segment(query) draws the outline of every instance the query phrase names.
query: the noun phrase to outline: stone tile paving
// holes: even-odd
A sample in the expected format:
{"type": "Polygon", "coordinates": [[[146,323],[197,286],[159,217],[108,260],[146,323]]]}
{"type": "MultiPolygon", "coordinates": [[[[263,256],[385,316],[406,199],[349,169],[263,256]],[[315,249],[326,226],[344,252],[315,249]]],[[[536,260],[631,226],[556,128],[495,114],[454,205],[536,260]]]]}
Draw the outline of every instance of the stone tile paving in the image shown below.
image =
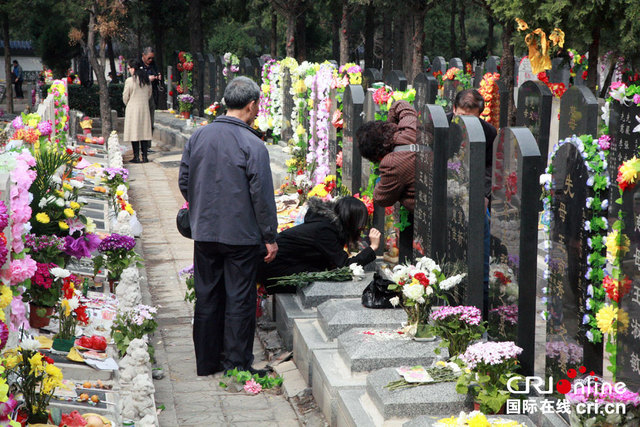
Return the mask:
{"type": "MultiPolygon", "coordinates": [[[[178,172],[176,167],[166,168],[161,166],[162,157],[154,153],[150,164],[126,164],[131,172],[130,196],[144,230],[141,241],[149,290],[153,304],[159,307],[158,318],[159,327],[153,339],[158,363],[164,370],[165,378],[155,381],[157,404],[166,406],[158,416],[161,426],[253,426],[257,425],[296,426],[300,424],[293,409],[284,396],[264,394],[253,396],[228,393],[217,386],[218,381],[211,377],[198,377],[195,372],[195,357],[193,349],[191,323],[193,306],[183,300],[186,287],[178,278],[178,271],[192,263],[193,246],[191,241],[180,236],[175,227],[175,216],[184,201],[177,186],[178,172]]],[[[263,350],[257,338],[254,344],[256,363],[263,360],[263,350]]]]}

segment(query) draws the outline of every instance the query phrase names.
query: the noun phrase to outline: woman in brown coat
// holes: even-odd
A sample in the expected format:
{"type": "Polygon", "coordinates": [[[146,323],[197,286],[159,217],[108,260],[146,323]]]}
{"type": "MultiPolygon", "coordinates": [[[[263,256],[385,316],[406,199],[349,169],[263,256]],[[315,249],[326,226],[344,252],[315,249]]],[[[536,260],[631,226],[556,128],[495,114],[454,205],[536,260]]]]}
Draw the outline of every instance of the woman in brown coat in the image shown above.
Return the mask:
{"type": "Polygon", "coordinates": [[[140,147],[142,144],[142,162],[145,163],[149,161],[147,156],[152,137],[152,133],[151,120],[149,106],[149,99],[152,94],[152,88],[147,74],[144,70],[142,64],[139,60],[129,60],[128,65],[128,70],[131,75],[125,82],[123,94],[123,101],[126,106],[125,115],[124,134],[123,138],[125,142],[131,141],[134,155],[132,163],[140,163],[140,147]]]}

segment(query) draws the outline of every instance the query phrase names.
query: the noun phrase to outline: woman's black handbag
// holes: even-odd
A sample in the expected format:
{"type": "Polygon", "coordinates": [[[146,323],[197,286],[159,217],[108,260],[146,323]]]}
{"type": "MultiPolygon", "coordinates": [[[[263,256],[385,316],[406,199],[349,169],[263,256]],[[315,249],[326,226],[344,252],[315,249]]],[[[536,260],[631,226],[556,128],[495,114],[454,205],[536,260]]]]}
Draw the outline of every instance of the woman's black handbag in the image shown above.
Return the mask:
{"type": "Polygon", "coordinates": [[[361,300],[364,307],[377,309],[380,308],[393,308],[393,305],[389,302],[390,298],[398,295],[395,291],[388,290],[388,285],[393,284],[394,282],[383,278],[376,272],[373,279],[365,289],[364,289],[361,300]]]}
{"type": "Polygon", "coordinates": [[[179,209],[176,220],[177,228],[180,234],[185,237],[191,239],[192,237],[190,225],[189,211],[187,208],[179,209]]]}

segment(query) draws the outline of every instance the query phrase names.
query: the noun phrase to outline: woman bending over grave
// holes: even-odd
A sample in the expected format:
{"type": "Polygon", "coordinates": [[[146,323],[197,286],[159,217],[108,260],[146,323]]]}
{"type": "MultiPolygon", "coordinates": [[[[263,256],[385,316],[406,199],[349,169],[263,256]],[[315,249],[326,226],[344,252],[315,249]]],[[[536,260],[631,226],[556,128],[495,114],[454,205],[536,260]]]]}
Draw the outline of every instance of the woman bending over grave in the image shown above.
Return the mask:
{"type": "Polygon", "coordinates": [[[272,286],[276,282],[273,278],[304,272],[315,272],[339,268],[355,263],[364,266],[375,260],[380,240],[380,232],[373,227],[369,233],[370,245],[351,259],[345,250],[345,245],[349,248],[356,245],[368,219],[368,212],[364,202],[348,195],[332,202],[327,202],[312,197],[308,202],[308,209],[304,218],[304,223],[283,231],[277,235],[276,240],[279,249],[275,259],[270,263],[261,263],[258,270],[257,282],[266,286],[269,293],[290,293],[296,290],[296,286],[272,286]]]}
{"type": "Polygon", "coordinates": [[[415,163],[416,159],[417,111],[406,101],[395,101],[389,110],[387,121],[373,121],[365,123],[357,130],[356,139],[361,155],[373,163],[379,163],[379,179],[374,188],[373,197],[375,203],[384,207],[391,206],[398,201],[412,213],[415,205],[415,163]]]}

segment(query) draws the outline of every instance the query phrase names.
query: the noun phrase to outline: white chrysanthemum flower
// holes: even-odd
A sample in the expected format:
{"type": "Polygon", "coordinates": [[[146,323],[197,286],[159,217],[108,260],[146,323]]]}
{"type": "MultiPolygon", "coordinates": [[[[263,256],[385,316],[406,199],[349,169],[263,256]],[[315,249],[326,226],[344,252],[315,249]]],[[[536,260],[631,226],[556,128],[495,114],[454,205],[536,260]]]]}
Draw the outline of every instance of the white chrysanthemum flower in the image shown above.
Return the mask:
{"type": "Polygon", "coordinates": [[[400,300],[398,296],[396,296],[391,298],[390,297],[389,301],[392,305],[394,307],[398,306],[400,302],[400,300]]]}
{"type": "Polygon", "coordinates": [[[424,286],[420,284],[408,284],[403,287],[403,295],[408,298],[412,300],[416,301],[421,298],[423,298],[424,292],[424,286]]]}
{"type": "Polygon", "coordinates": [[[440,289],[445,291],[449,290],[455,286],[459,284],[466,275],[467,274],[458,274],[460,275],[455,275],[448,278],[442,281],[439,285],[440,289]]]}
{"type": "Polygon", "coordinates": [[[80,181],[75,179],[71,179],[69,182],[70,185],[74,188],[80,189],[81,188],[84,186],[83,182],[80,181]]]}
{"type": "Polygon", "coordinates": [[[55,202],[55,204],[59,207],[64,207],[65,205],[65,200],[61,198],[57,198],[55,202]]]}
{"type": "Polygon", "coordinates": [[[351,271],[353,276],[359,277],[364,276],[364,271],[363,267],[356,263],[353,263],[349,265],[349,267],[351,271]]]}
{"type": "Polygon", "coordinates": [[[70,299],[68,300],[70,309],[73,310],[77,309],[79,307],[80,303],[79,299],[77,295],[75,295],[70,299]]]}
{"type": "Polygon", "coordinates": [[[62,268],[56,267],[51,269],[50,268],[50,273],[59,279],[63,279],[68,277],[71,275],[70,271],[62,268]]]}
{"type": "Polygon", "coordinates": [[[41,345],[39,341],[34,339],[30,337],[24,337],[20,343],[20,347],[24,350],[33,351],[35,351],[39,349],[41,345]]]}

